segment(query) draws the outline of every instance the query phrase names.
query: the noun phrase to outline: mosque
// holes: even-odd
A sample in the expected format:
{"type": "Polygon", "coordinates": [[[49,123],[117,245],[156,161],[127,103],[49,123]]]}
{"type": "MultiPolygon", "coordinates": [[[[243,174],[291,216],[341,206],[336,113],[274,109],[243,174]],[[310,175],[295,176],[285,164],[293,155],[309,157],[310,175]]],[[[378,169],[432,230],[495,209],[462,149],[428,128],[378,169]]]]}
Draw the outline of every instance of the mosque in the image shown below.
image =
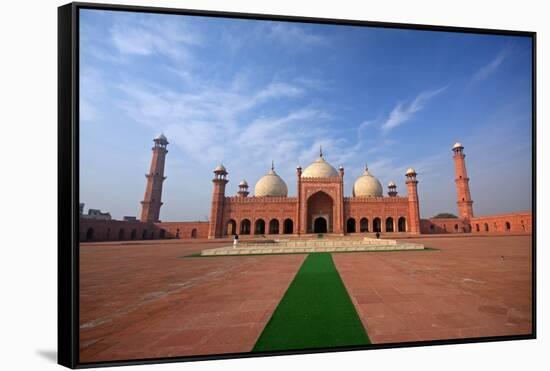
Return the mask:
{"type": "Polygon", "coordinates": [[[211,239],[232,238],[236,233],[245,238],[283,235],[294,237],[323,234],[336,236],[374,233],[410,235],[448,233],[531,233],[531,212],[525,212],[475,217],[466,168],[464,148],[460,142],[452,145],[458,213],[458,218],[442,218],[420,219],[417,172],[412,168],[407,169],[404,175],[406,195],[398,195],[396,182],[389,182],[385,196],[381,182],[365,166],[364,173],[354,181],[351,197],[344,195],[344,169],[341,165],[338,170],[326,161],[321,148],[317,159],[304,169],[296,167],[296,196],[288,197],[288,185],[276,172],[273,163],[270,170],[255,183],[253,196],[249,191],[247,180],[242,180],[235,195],[226,195],[226,186],[229,182],[227,169],[221,164],[213,170],[213,187],[209,222],[161,222],[159,218],[162,204],[162,187],[165,180],[164,171],[168,142],[167,137],[161,134],[154,139],[153,153],[150,170],[146,177],[147,181],[140,220],[130,221],[80,219],[80,241],[124,240],[177,238],[182,239],[206,238],[211,239]]]}
{"type": "Polygon", "coordinates": [[[344,196],[344,168],[335,169],[323,156],[321,149],[319,157],[303,170],[299,165],[296,170],[296,197],[289,197],[287,184],[276,172],[273,166],[269,172],[258,180],[254,188],[254,196],[250,197],[247,181],[240,181],[238,195],[226,197],[225,192],[228,172],[222,164],[214,170],[212,207],[208,238],[219,238],[237,233],[241,235],[255,234],[259,235],[294,234],[300,235],[325,233],[342,235],[346,233],[367,232],[401,232],[420,233],[420,225],[416,173],[412,168],[407,171],[407,182],[408,196],[402,197],[397,195],[396,186],[393,182],[388,185],[388,195],[384,197],[381,182],[365,167],[365,173],[355,180],[351,197],[344,196]]]}

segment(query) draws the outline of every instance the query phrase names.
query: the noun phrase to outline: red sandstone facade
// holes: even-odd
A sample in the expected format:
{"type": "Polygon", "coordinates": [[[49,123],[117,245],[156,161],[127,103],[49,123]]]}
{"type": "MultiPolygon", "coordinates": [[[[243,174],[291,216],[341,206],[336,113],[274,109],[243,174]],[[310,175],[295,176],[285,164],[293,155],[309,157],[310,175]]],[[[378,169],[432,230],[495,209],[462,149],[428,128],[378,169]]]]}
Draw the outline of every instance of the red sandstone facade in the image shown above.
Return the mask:
{"type": "Polygon", "coordinates": [[[398,197],[394,185],[390,191],[392,196],[364,197],[344,197],[344,168],[340,168],[337,176],[319,177],[303,176],[301,167],[297,167],[297,197],[273,196],[247,197],[241,187],[238,196],[225,196],[225,186],[228,182],[226,169],[221,166],[214,171],[213,188],[213,198],[211,210],[211,221],[208,238],[212,239],[232,236],[236,233],[240,235],[304,235],[316,233],[326,233],[340,235],[351,233],[384,232],[408,232],[412,234],[420,234],[420,223],[416,173],[407,174],[408,189],[409,193],[408,197],[398,197]]]}
{"type": "Polygon", "coordinates": [[[263,195],[249,197],[248,184],[244,181],[239,184],[239,190],[235,196],[226,196],[226,186],[229,181],[227,170],[221,165],[214,170],[213,189],[209,222],[159,222],[164,172],[167,140],[162,134],[154,140],[153,155],[150,171],[146,176],[147,182],[140,221],[124,221],[80,220],[80,241],[127,240],[136,240],[174,238],[179,239],[229,238],[236,234],[247,236],[307,235],[317,233],[325,233],[337,235],[381,232],[415,234],[466,233],[478,234],[491,233],[532,233],[532,216],[530,212],[525,212],[479,217],[474,217],[473,208],[465,162],[464,147],[458,143],[453,146],[453,154],[457,195],[458,218],[440,219],[420,219],[420,205],[417,188],[418,182],[414,169],[408,169],[405,175],[407,197],[398,196],[395,183],[390,182],[387,196],[383,196],[380,190],[369,196],[354,194],[350,197],[344,196],[344,167],[337,171],[324,161],[321,151],[319,161],[333,170],[328,175],[310,176],[300,167],[296,168],[297,188],[295,198],[284,195],[263,195]]]}

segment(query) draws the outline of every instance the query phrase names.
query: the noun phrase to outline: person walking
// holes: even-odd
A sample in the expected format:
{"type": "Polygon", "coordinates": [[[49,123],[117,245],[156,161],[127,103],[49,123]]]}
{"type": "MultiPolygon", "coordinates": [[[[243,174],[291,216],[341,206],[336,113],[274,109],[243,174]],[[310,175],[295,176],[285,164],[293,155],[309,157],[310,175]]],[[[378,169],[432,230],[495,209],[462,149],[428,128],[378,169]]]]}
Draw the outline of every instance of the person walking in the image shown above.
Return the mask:
{"type": "Polygon", "coordinates": [[[376,238],[379,239],[380,237],[380,232],[377,231],[376,234],[376,238]]]}
{"type": "Polygon", "coordinates": [[[233,246],[235,249],[238,245],[238,241],[239,237],[237,233],[236,235],[235,233],[233,242],[233,246]]]}

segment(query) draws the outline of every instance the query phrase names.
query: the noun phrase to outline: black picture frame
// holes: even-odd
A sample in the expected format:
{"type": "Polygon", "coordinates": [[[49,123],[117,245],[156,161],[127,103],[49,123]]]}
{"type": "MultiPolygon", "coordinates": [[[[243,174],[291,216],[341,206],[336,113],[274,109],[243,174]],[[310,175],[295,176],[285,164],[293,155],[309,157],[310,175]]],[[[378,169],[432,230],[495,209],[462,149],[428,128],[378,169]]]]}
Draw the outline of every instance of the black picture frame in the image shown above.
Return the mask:
{"type": "Polygon", "coordinates": [[[69,368],[82,368],[160,363],[282,355],[332,352],[469,343],[532,339],[536,339],[537,318],[536,275],[536,238],[537,222],[536,199],[536,58],[536,32],[414,24],[338,19],[213,11],[74,2],[58,8],[58,363],[69,368]],[[80,9],[88,9],[231,18],[342,25],[372,26],[376,27],[466,33],[520,36],[531,38],[533,47],[532,60],[532,196],[532,211],[533,215],[532,242],[532,333],[527,335],[488,337],[468,339],[452,339],[363,346],[322,349],[311,349],[256,353],[242,353],[161,358],[84,363],[79,362],[79,176],[79,13],[80,9]]]}

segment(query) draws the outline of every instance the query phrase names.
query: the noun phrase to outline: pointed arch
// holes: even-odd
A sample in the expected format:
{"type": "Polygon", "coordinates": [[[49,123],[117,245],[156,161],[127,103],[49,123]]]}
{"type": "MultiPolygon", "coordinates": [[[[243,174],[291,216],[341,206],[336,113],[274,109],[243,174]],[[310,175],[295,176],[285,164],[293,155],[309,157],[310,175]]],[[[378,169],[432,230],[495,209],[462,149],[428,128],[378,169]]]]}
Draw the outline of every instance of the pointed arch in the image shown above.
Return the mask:
{"type": "Polygon", "coordinates": [[[255,225],[254,232],[255,235],[264,235],[265,233],[265,222],[264,220],[260,218],[255,221],[255,225]]]}
{"type": "Polygon", "coordinates": [[[356,222],[354,218],[350,218],[347,220],[346,227],[346,232],[349,233],[355,233],[356,231],[356,222]]]}
{"type": "Polygon", "coordinates": [[[360,232],[363,233],[367,232],[369,231],[368,224],[368,219],[366,218],[361,218],[360,221],[360,232]]]}
{"type": "Polygon", "coordinates": [[[241,221],[240,230],[240,234],[245,235],[250,235],[251,231],[251,223],[249,219],[244,219],[241,221]]]}
{"type": "Polygon", "coordinates": [[[400,217],[398,220],[398,232],[406,232],[406,218],[404,217],[400,217]]]}
{"type": "Polygon", "coordinates": [[[269,223],[269,234],[279,234],[279,221],[276,219],[271,219],[269,223]]]}
{"type": "Polygon", "coordinates": [[[293,232],[293,223],[292,219],[288,218],[284,220],[283,233],[286,234],[292,234],[293,232]]]}
{"type": "Polygon", "coordinates": [[[392,217],[387,217],[385,223],[385,231],[388,232],[394,232],[394,221],[392,217]]]}

